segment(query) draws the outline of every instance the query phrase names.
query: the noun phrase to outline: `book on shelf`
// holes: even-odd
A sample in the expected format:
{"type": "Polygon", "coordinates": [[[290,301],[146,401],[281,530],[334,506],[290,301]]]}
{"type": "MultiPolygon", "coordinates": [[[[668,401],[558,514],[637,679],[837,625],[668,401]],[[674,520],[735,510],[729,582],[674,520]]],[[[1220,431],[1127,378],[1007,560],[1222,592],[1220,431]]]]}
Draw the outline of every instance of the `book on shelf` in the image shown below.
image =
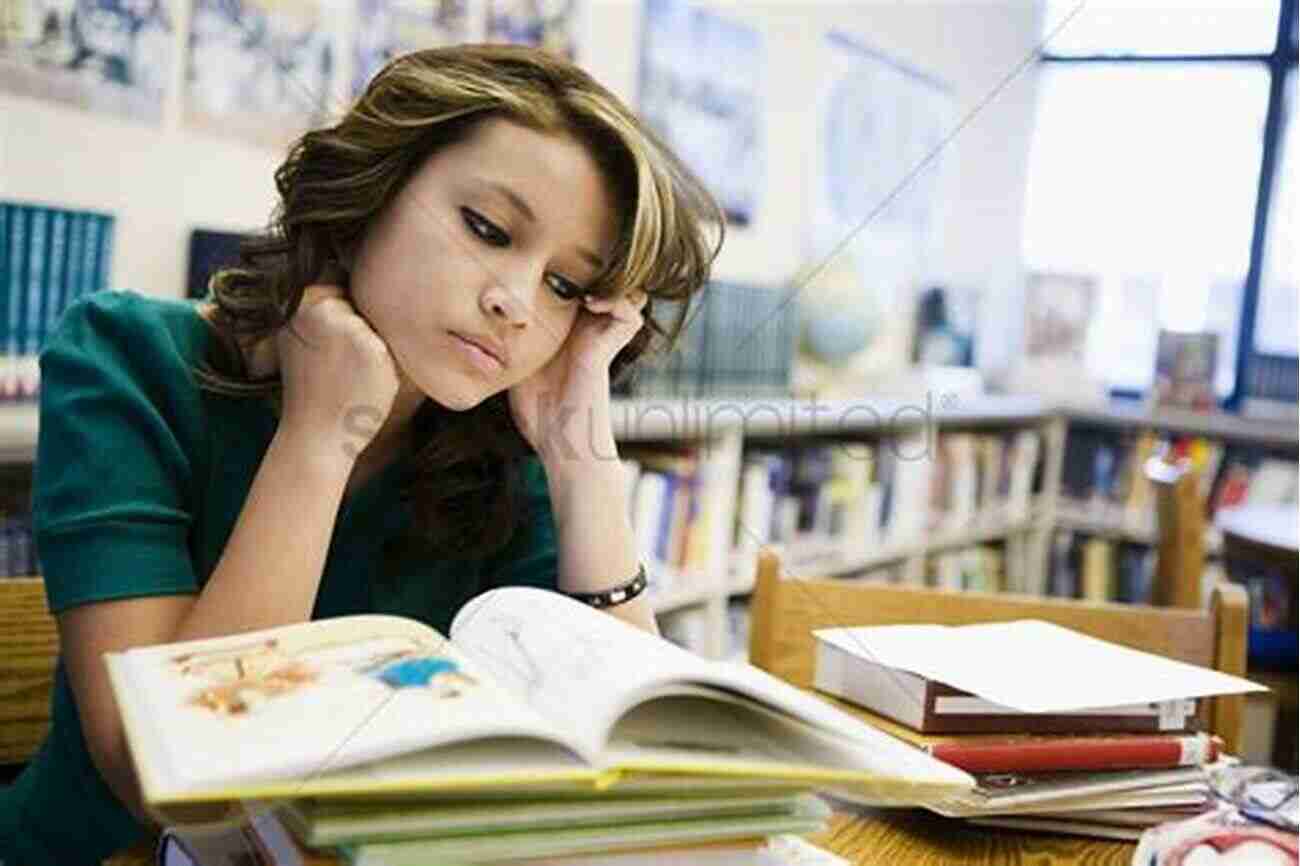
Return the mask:
{"type": "Polygon", "coordinates": [[[1297,461],[1270,456],[1252,449],[1232,449],[1225,457],[1223,471],[1211,495],[1211,515],[1223,509],[1242,506],[1293,503],[1297,500],[1297,461]]]}
{"type": "Polygon", "coordinates": [[[981,592],[1001,592],[1004,586],[1004,559],[1002,551],[996,545],[977,545],[961,549],[945,551],[931,557],[931,583],[937,587],[952,590],[965,590],[981,592]]]}
{"type": "Polygon", "coordinates": [[[1158,337],[1156,364],[1151,399],[1154,408],[1182,408],[1203,412],[1217,411],[1214,382],[1218,349],[1218,334],[1213,332],[1184,332],[1161,330],[1158,337]]]}
{"type": "Polygon", "coordinates": [[[1197,698],[1265,690],[1241,678],[1113,644],[1043,621],[1023,620],[962,626],[908,625],[821,629],[816,631],[815,688],[927,733],[1051,733],[1184,731],[1193,723],[1197,698]],[[1027,664],[1026,659],[1052,659],[1052,664],[1027,664]],[[1087,672],[1087,676],[1061,676],[1062,671],[1087,672]]]}
{"type": "Polygon", "coordinates": [[[1104,535],[1094,535],[1084,530],[1060,529],[1053,534],[1048,594],[1055,597],[1080,598],[1090,601],[1152,604],[1157,556],[1154,545],[1126,540],[1116,540],[1104,535]]]}
{"type": "Polygon", "coordinates": [[[166,820],[193,817],[195,807],[249,798],[371,796],[398,793],[446,796],[505,794],[538,797],[605,788],[669,794],[721,777],[847,787],[882,803],[914,803],[933,793],[969,788],[970,778],[755,668],[708,661],[557,593],[515,586],[478,595],[457,614],[447,639],[414,620],[378,615],[341,617],[209,640],[134,649],[105,655],[145,802],[166,820]]]}
{"type": "Polygon", "coordinates": [[[114,219],[111,215],[14,202],[1,202],[0,207],[0,393],[0,398],[11,400],[31,400],[39,390],[39,352],[68,304],[82,295],[105,288],[110,271],[114,219]]]}
{"type": "Polygon", "coordinates": [[[673,578],[682,574],[696,574],[706,571],[711,564],[710,535],[715,517],[708,493],[717,469],[710,457],[693,448],[658,449],[627,448],[624,462],[636,479],[631,487],[631,521],[643,561],[647,562],[653,589],[664,591],[675,589],[673,578]]]}
{"type": "Polygon", "coordinates": [[[1082,548],[1081,589],[1081,598],[1094,601],[1109,601],[1117,597],[1112,545],[1104,538],[1092,537],[1085,541],[1082,548]]]}
{"type": "Polygon", "coordinates": [[[1300,369],[1295,355],[1275,355],[1252,352],[1247,362],[1242,392],[1240,411],[1241,417],[1276,422],[1288,422],[1294,426],[1298,421],[1300,369]]]}
{"type": "Polygon", "coordinates": [[[1187,461],[1198,476],[1201,496],[1206,499],[1208,516],[1233,505],[1293,502],[1297,499],[1295,458],[1270,448],[1236,443],[1205,436],[1169,435],[1150,429],[1136,433],[1083,427],[1068,432],[1061,485],[1061,511],[1069,522],[1099,525],[1154,537],[1154,493],[1143,469],[1146,459],[1159,454],[1172,461],[1187,461]]]}
{"type": "MultiPolygon", "coordinates": [[[[997,532],[1028,520],[1042,462],[1038,430],[1023,429],[1008,433],[945,432],[934,438],[924,431],[910,431],[873,440],[810,444],[781,450],[758,448],[747,451],[741,464],[734,545],[741,554],[752,555],[764,544],[788,546],[792,564],[814,559],[871,560],[873,550],[892,556],[916,546],[919,550],[935,537],[949,539],[964,532],[997,532]]],[[[984,551],[944,563],[943,568],[973,573],[972,586],[999,586],[1001,566],[984,551]]]]}

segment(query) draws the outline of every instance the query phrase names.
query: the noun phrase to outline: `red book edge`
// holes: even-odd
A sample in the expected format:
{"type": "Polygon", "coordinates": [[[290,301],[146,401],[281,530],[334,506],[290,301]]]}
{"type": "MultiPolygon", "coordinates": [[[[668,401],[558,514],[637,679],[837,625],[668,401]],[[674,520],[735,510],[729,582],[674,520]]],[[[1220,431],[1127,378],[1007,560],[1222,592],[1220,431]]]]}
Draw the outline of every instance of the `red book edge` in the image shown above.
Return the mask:
{"type": "Polygon", "coordinates": [[[1223,743],[1219,737],[1194,734],[1190,735],[1149,735],[1074,737],[1058,737],[1037,740],[1011,739],[1004,741],[969,743],[954,742],[929,745],[924,749],[939,760],[971,773],[1010,772],[1047,772],[1077,770],[1109,770],[1171,768],[1211,763],[1218,759],[1223,743]]]}

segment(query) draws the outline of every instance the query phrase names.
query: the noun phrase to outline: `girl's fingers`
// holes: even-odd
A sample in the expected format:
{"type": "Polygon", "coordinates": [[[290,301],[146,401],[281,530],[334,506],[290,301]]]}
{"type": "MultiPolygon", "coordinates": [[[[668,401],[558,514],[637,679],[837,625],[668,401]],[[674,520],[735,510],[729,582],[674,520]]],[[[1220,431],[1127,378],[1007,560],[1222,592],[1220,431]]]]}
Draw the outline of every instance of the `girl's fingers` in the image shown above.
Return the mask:
{"type": "Polygon", "coordinates": [[[616,304],[610,312],[610,315],[622,322],[629,322],[635,320],[639,322],[642,317],[641,309],[643,305],[637,305],[632,301],[625,297],[616,304]]]}
{"type": "Polygon", "coordinates": [[[603,298],[592,296],[587,296],[583,299],[585,307],[592,312],[610,312],[623,305],[627,305],[638,311],[644,308],[648,301],[648,294],[638,289],[617,297],[603,298]]]}
{"type": "Polygon", "coordinates": [[[645,304],[645,292],[627,294],[617,298],[598,298],[584,299],[585,308],[597,319],[591,323],[595,327],[590,336],[595,338],[592,347],[603,360],[607,362],[630,341],[643,325],[644,319],[641,311],[645,304]]]}

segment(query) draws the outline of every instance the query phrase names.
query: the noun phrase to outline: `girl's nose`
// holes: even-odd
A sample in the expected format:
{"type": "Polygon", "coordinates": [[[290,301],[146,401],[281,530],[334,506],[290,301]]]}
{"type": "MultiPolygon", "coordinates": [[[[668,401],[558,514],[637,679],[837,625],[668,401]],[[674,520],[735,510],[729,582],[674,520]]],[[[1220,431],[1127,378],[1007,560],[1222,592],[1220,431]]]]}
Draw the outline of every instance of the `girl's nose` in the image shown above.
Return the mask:
{"type": "Polygon", "coordinates": [[[499,280],[494,280],[483,292],[480,299],[481,307],[488,316],[512,326],[525,326],[531,317],[531,300],[505,285],[499,280]]]}

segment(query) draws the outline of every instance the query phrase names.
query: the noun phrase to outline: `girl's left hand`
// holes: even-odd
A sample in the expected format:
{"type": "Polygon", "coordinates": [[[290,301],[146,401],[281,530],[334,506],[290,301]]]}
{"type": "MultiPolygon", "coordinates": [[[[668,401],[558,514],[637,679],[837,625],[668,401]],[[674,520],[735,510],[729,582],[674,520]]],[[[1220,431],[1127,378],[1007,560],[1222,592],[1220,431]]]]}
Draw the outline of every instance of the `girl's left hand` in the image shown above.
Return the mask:
{"type": "Polygon", "coordinates": [[[635,290],[616,298],[585,297],[573,327],[558,353],[534,375],[511,388],[509,394],[510,407],[517,427],[525,438],[545,461],[555,458],[579,460],[596,457],[608,457],[615,452],[609,418],[610,365],[615,356],[633,338],[643,325],[643,311],[648,299],[646,292],[635,290]]]}

